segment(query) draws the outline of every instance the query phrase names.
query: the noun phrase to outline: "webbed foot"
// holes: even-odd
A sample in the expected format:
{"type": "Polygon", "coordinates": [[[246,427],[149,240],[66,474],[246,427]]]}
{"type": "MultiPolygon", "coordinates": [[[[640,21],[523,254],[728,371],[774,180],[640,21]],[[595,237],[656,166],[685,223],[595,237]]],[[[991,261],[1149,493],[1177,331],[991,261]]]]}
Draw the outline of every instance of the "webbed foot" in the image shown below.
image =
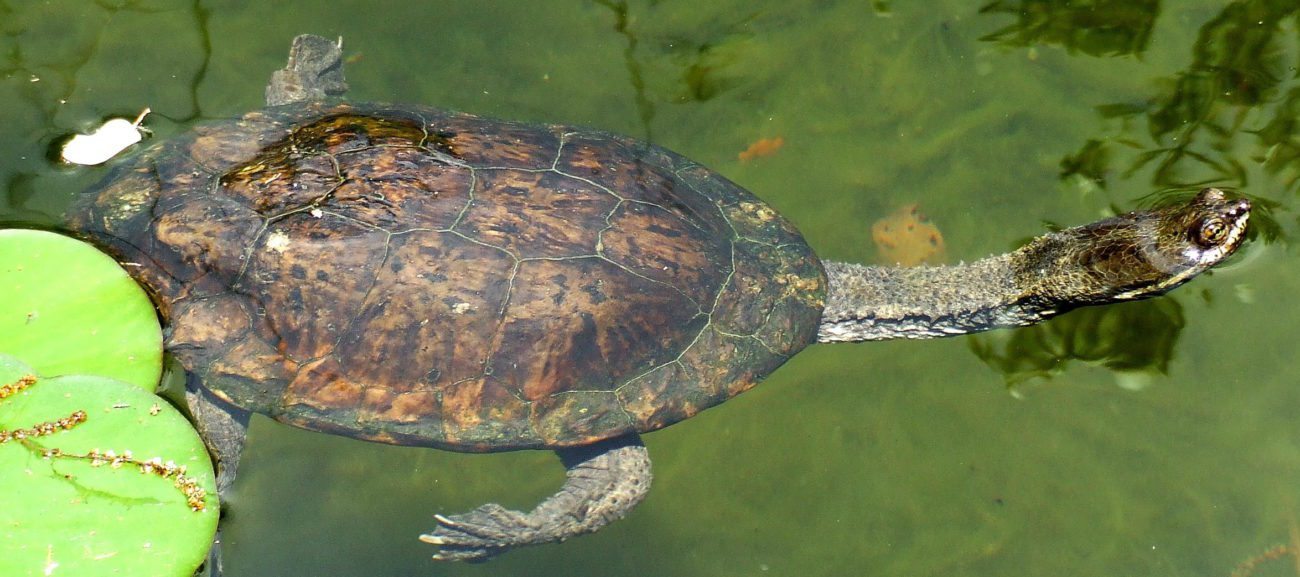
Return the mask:
{"type": "Polygon", "coordinates": [[[582,447],[557,451],[567,467],[566,482],[560,490],[529,513],[510,510],[494,503],[481,506],[464,514],[450,516],[434,515],[438,526],[430,533],[421,535],[419,540],[441,547],[433,559],[451,561],[482,561],[516,547],[561,541],[573,536],[594,531],[623,516],[645,496],[651,480],[649,457],[639,438],[633,434],[582,447]]]}
{"type": "Polygon", "coordinates": [[[433,557],[437,560],[458,561],[482,561],[515,546],[530,543],[539,528],[537,523],[531,521],[526,514],[505,508],[494,503],[490,503],[463,514],[451,516],[434,515],[438,525],[432,533],[421,535],[419,540],[440,546],[440,552],[433,557]]]}

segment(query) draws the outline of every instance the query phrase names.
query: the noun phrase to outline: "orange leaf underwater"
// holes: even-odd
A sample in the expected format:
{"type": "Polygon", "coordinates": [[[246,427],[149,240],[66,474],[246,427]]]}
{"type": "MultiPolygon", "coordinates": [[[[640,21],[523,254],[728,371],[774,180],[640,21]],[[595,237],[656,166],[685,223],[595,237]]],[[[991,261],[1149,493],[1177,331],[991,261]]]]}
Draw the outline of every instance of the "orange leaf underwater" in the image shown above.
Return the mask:
{"type": "Polygon", "coordinates": [[[872,226],[872,238],[878,250],[878,262],[885,265],[916,266],[922,264],[939,264],[945,259],[945,245],[941,232],[919,212],[917,204],[913,203],[902,207],[890,215],[876,221],[872,226]]]}
{"type": "Polygon", "coordinates": [[[784,144],[784,139],[780,136],[772,138],[762,138],[750,144],[748,148],[738,154],[739,161],[746,162],[756,158],[769,156],[777,152],[784,144]]]}

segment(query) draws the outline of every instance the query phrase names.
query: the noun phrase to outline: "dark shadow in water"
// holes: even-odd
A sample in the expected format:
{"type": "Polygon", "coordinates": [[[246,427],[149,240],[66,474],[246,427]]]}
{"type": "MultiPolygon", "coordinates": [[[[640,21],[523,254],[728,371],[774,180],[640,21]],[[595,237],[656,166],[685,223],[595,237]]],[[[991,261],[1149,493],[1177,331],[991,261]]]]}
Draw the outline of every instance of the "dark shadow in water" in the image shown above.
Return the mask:
{"type": "Polygon", "coordinates": [[[24,206],[27,200],[42,192],[37,175],[29,172],[18,172],[12,174],[6,179],[0,192],[0,199],[6,199],[2,202],[6,207],[3,213],[4,218],[0,218],[0,228],[46,228],[56,225],[51,220],[50,216],[42,212],[29,209],[24,206]]]}
{"type": "Polygon", "coordinates": [[[703,17],[700,25],[685,29],[656,30],[652,25],[645,26],[646,30],[633,31],[632,22],[655,23],[653,11],[660,2],[653,0],[630,3],[626,0],[595,0],[596,4],[609,9],[615,16],[615,31],[626,39],[624,58],[643,132],[639,136],[647,142],[653,142],[653,121],[657,104],[707,101],[732,91],[738,83],[732,69],[737,62],[734,49],[752,36],[747,30],[757,15],[726,12],[714,18],[703,17]],[[647,81],[657,76],[654,65],[670,64],[669,74],[679,80],[670,92],[657,94],[647,81]],[[644,54],[648,65],[638,60],[638,50],[644,54]],[[642,13],[639,18],[630,15],[635,9],[642,13]]]}
{"type": "Polygon", "coordinates": [[[201,108],[198,94],[199,88],[206,76],[211,61],[212,49],[209,21],[210,11],[202,6],[202,0],[193,0],[192,10],[195,20],[195,29],[199,37],[202,56],[200,63],[195,71],[189,84],[192,107],[192,116],[176,120],[183,122],[193,120],[201,116],[201,108]]]}
{"type": "Polygon", "coordinates": [[[734,56],[727,53],[728,46],[748,39],[750,35],[736,32],[719,37],[697,42],[687,39],[680,39],[677,43],[680,47],[676,51],[682,67],[681,78],[682,90],[675,96],[678,102],[704,102],[715,98],[735,88],[735,79],[729,77],[727,68],[734,64],[734,56]]]}
{"type": "Polygon", "coordinates": [[[1118,371],[1165,373],[1185,321],[1181,303],[1172,299],[1163,298],[1120,305],[1084,308],[1040,325],[1017,330],[979,336],[969,339],[971,349],[981,360],[1004,375],[1009,387],[1036,377],[1049,378],[1065,370],[1072,361],[1082,361],[1118,371]]]}
{"type": "Polygon", "coordinates": [[[1080,52],[1094,56],[1139,55],[1146,51],[1159,10],[1159,0],[1095,0],[1087,2],[1072,0],[996,0],[980,8],[981,13],[1016,15],[1018,21],[982,38],[986,41],[995,41],[1009,46],[1060,45],[1072,52],[1080,52]]]}
{"type": "Polygon", "coordinates": [[[629,28],[628,5],[626,0],[596,0],[596,3],[609,9],[615,14],[615,31],[626,39],[627,43],[624,52],[624,58],[634,92],[635,101],[638,114],[642,127],[642,137],[648,142],[653,142],[652,122],[655,114],[655,107],[653,102],[647,97],[645,81],[641,66],[635,57],[638,44],[638,38],[629,28]]]}

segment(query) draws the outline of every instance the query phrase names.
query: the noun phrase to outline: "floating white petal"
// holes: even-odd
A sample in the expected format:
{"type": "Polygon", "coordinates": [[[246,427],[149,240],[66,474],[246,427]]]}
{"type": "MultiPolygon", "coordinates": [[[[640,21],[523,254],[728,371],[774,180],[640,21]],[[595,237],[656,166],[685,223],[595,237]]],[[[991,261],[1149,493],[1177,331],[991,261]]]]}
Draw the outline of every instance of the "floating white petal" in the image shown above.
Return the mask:
{"type": "Polygon", "coordinates": [[[123,118],[110,119],[91,134],[79,134],[70,139],[64,146],[61,152],[62,159],[69,163],[84,165],[96,165],[105,162],[132,145],[143,140],[139,124],[150,110],[146,109],[134,122],[123,118]]]}

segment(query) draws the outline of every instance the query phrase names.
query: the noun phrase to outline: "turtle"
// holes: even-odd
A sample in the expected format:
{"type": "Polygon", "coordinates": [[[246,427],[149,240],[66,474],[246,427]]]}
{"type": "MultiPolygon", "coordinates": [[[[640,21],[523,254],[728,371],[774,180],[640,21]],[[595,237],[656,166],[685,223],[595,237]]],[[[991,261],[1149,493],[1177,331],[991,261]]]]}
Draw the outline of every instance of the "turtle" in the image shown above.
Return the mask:
{"type": "Polygon", "coordinates": [[[554,542],[597,530],[628,513],[649,491],[652,467],[640,435],[671,425],[752,388],[803,348],[814,343],[936,338],[1036,323],[1075,308],[1147,298],[1165,293],[1225,259],[1244,242],[1251,204],[1210,187],[1181,202],[1044,234],[1013,251],[965,264],[906,268],[820,260],[793,224],[766,203],[718,173],[662,147],[598,130],[493,119],[421,105],[348,102],[339,43],[308,34],[294,39],[287,67],[274,73],[266,92],[267,108],[200,126],[125,159],[71,206],[66,224],[123,262],[151,296],[166,326],[165,347],[187,372],[186,402],[218,468],[218,488],[226,494],[235,477],[249,414],[258,412],[290,425],[373,441],[467,452],[552,449],[567,470],[562,488],[526,513],[491,504],[457,515],[434,515],[434,528],[418,538],[437,547],[435,560],[482,560],[522,546],[554,542]]]}

